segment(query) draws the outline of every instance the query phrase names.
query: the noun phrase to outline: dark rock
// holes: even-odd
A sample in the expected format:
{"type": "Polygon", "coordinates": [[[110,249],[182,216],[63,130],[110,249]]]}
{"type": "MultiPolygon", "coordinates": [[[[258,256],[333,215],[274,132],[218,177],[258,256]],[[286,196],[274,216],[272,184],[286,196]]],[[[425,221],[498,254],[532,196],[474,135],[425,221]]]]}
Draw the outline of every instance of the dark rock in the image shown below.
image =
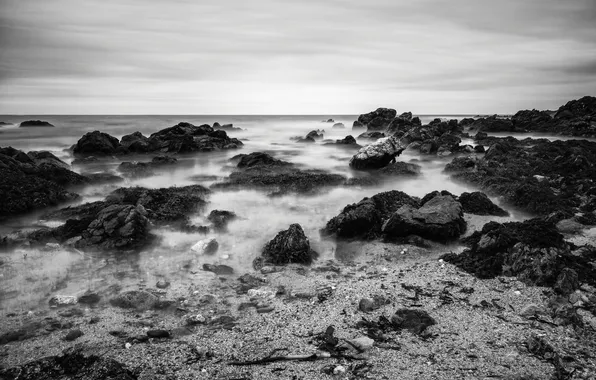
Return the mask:
{"type": "Polygon", "coordinates": [[[342,123],[336,123],[331,127],[334,129],[344,129],[345,127],[346,126],[342,123]]]}
{"type": "Polygon", "coordinates": [[[456,238],[464,232],[466,227],[466,223],[463,218],[463,211],[460,203],[450,196],[436,196],[419,208],[416,208],[408,204],[404,205],[397,210],[391,216],[383,225],[382,232],[388,239],[404,237],[410,235],[415,235],[432,240],[439,241],[447,241],[456,238]]]}
{"type": "Polygon", "coordinates": [[[378,108],[378,109],[369,113],[360,115],[357,121],[362,124],[367,126],[368,130],[384,130],[391,122],[396,116],[396,112],[394,109],[382,108],[378,108]]]}
{"type": "Polygon", "coordinates": [[[315,139],[312,137],[306,136],[308,137],[302,138],[300,138],[296,141],[299,143],[315,143],[315,139]]]}
{"type": "Polygon", "coordinates": [[[480,145],[478,145],[474,147],[474,152],[479,153],[484,153],[485,151],[485,150],[484,146],[480,145]]]}
{"type": "Polygon", "coordinates": [[[353,122],[352,130],[358,129],[362,129],[366,128],[366,126],[357,120],[353,122]]]}
{"type": "Polygon", "coordinates": [[[120,145],[125,148],[128,152],[137,153],[146,153],[151,151],[151,143],[149,138],[145,137],[142,133],[137,131],[131,134],[123,136],[120,141],[120,145]]]}
{"type": "Polygon", "coordinates": [[[203,270],[215,273],[217,275],[230,275],[234,274],[234,270],[232,267],[225,265],[221,265],[203,264],[203,270]]]}
{"type": "Polygon", "coordinates": [[[355,148],[359,148],[361,147],[351,135],[347,135],[344,139],[339,139],[332,143],[327,143],[324,145],[343,145],[355,148]]]}
{"type": "Polygon", "coordinates": [[[322,122],[330,123],[334,123],[335,122],[334,119],[330,118],[331,119],[323,120],[322,122]]]}
{"type": "Polygon", "coordinates": [[[401,132],[404,133],[408,131],[416,125],[412,120],[412,112],[407,112],[401,114],[401,115],[392,120],[387,129],[386,133],[389,135],[394,135],[401,132]]]}
{"type": "Polygon", "coordinates": [[[426,328],[436,324],[436,322],[425,310],[411,309],[407,309],[398,309],[395,314],[391,318],[391,323],[397,330],[405,329],[414,334],[422,334],[426,328]]]}
{"type": "Polygon", "coordinates": [[[471,193],[463,192],[458,199],[461,204],[465,213],[480,215],[509,216],[509,213],[493,203],[484,193],[478,192],[473,192],[471,193]]]}
{"type": "Polygon", "coordinates": [[[137,379],[136,375],[125,367],[120,363],[112,359],[93,355],[91,356],[85,356],[81,353],[77,351],[71,351],[60,356],[52,356],[29,362],[18,367],[9,368],[0,370],[0,378],[5,379],[34,380],[54,380],[75,379],[98,380],[132,380],[137,379]]]}
{"type": "Polygon", "coordinates": [[[75,145],[73,149],[73,153],[78,156],[100,156],[115,155],[120,151],[121,147],[120,143],[117,138],[105,133],[99,131],[87,132],[75,145]]]}
{"type": "Polygon", "coordinates": [[[386,137],[378,140],[374,143],[364,147],[358,151],[358,153],[351,158],[349,164],[351,168],[359,170],[378,169],[386,166],[398,156],[406,148],[400,141],[393,137],[386,137]]]}
{"type": "Polygon", "coordinates": [[[53,127],[55,126],[46,121],[36,120],[28,120],[30,121],[25,121],[20,123],[20,127],[53,127]]]}
{"type": "Polygon", "coordinates": [[[169,287],[170,286],[170,282],[162,279],[157,281],[155,286],[159,289],[165,289],[169,287]]]}
{"type": "Polygon", "coordinates": [[[32,161],[35,165],[39,166],[45,164],[68,170],[70,170],[70,166],[50,152],[46,151],[31,151],[26,154],[32,161]]]}
{"type": "Polygon", "coordinates": [[[63,338],[64,341],[73,341],[84,335],[82,331],[78,329],[72,329],[74,330],[70,330],[63,338]]]}
{"type": "Polygon", "coordinates": [[[121,293],[114,298],[110,300],[110,304],[114,306],[127,309],[146,310],[155,308],[159,305],[159,301],[158,297],[149,292],[136,290],[121,293]]]}
{"type": "Polygon", "coordinates": [[[306,138],[311,138],[314,140],[322,139],[324,136],[324,131],[318,130],[311,130],[306,136],[306,138]]]}
{"type": "Polygon", "coordinates": [[[273,158],[272,156],[266,153],[260,152],[255,152],[245,155],[240,155],[240,160],[237,165],[238,168],[249,168],[259,166],[283,166],[292,165],[291,163],[273,158]]]}
{"type": "Polygon", "coordinates": [[[398,161],[390,164],[385,167],[374,172],[376,174],[389,177],[398,177],[402,176],[407,177],[415,177],[421,175],[421,169],[420,165],[398,161]]]}
{"type": "Polygon", "coordinates": [[[522,131],[528,130],[529,131],[536,131],[547,132],[552,121],[552,117],[548,113],[543,111],[534,110],[528,111],[530,110],[518,111],[511,119],[512,123],[515,129],[515,130],[522,131]]]}
{"type": "Polygon", "coordinates": [[[213,225],[216,230],[226,230],[229,222],[236,219],[237,215],[233,212],[224,210],[212,210],[207,218],[213,225]]]}
{"type": "Polygon", "coordinates": [[[388,300],[381,296],[375,296],[372,299],[368,298],[362,298],[359,302],[359,310],[363,312],[371,312],[378,309],[387,304],[389,304],[389,300],[388,300]]]}
{"type": "Polygon", "coordinates": [[[414,207],[418,207],[420,201],[400,191],[390,191],[377,194],[370,198],[365,198],[358,203],[346,206],[339,215],[328,221],[326,227],[320,231],[323,236],[335,235],[339,238],[362,238],[369,239],[374,238],[380,235],[383,223],[396,211],[403,205],[410,205],[414,207]]]}
{"type": "Polygon", "coordinates": [[[475,120],[471,123],[466,125],[467,128],[471,130],[476,130],[482,132],[514,132],[515,130],[514,126],[510,119],[501,118],[496,115],[485,118],[480,118],[475,120]]]}
{"type": "Polygon", "coordinates": [[[307,264],[311,264],[313,260],[317,257],[317,253],[310,248],[310,243],[303,230],[299,224],[291,224],[289,229],[279,232],[274,239],[267,243],[263,250],[262,255],[266,263],[277,265],[282,265],[292,263],[307,264]]]}
{"type": "Polygon", "coordinates": [[[166,330],[156,329],[154,330],[148,330],[146,334],[147,334],[148,337],[153,338],[170,338],[170,332],[166,330]]]}
{"type": "Polygon", "coordinates": [[[97,293],[88,292],[78,298],[78,303],[91,305],[95,304],[99,302],[101,298],[97,293]]]}
{"type": "Polygon", "coordinates": [[[234,127],[233,124],[225,124],[221,125],[217,122],[216,121],[213,125],[213,129],[217,130],[221,130],[233,132],[243,131],[243,129],[238,127],[234,127]]]}
{"type": "Polygon", "coordinates": [[[363,133],[358,136],[358,139],[362,139],[371,140],[375,141],[381,138],[387,137],[386,136],[383,132],[375,131],[368,131],[363,133]]]}

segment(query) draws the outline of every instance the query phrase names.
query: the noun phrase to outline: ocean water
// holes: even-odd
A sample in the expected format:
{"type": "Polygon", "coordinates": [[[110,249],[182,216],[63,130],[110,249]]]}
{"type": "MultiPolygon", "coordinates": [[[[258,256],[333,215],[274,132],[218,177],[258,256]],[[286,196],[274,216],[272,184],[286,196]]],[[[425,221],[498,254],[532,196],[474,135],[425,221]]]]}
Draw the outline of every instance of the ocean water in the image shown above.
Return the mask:
{"type": "MultiPolygon", "coordinates": [[[[231,265],[239,275],[251,270],[252,260],[259,255],[266,242],[293,223],[299,223],[304,229],[314,249],[320,253],[320,260],[341,259],[341,253],[335,242],[322,239],[318,231],[346,206],[382,191],[399,190],[420,197],[434,190],[447,190],[455,194],[477,189],[451,180],[442,170],[451,158],[425,157],[406,151],[397,159],[407,162],[415,162],[422,166],[422,175],[412,179],[396,178],[375,187],[338,187],[314,196],[289,195],[272,198],[257,190],[214,191],[207,199],[209,203],[204,211],[191,217],[196,225],[207,224],[205,217],[214,209],[233,210],[240,218],[230,223],[228,232],[212,233],[208,235],[182,233],[165,228],[155,231],[160,238],[154,246],[139,254],[132,255],[106,254],[91,254],[60,249],[22,249],[0,254],[3,263],[0,267],[0,314],[48,307],[47,302],[52,295],[80,295],[87,291],[95,291],[106,297],[112,292],[142,286],[152,287],[158,279],[165,279],[180,286],[194,285],[213,280],[213,274],[201,271],[202,263],[231,265]],[[189,249],[197,241],[215,236],[220,246],[216,256],[196,256],[189,249]]],[[[140,186],[154,188],[200,184],[207,186],[227,176],[234,168],[228,160],[236,154],[266,151],[278,158],[295,163],[302,168],[316,168],[350,177],[362,175],[349,169],[348,162],[356,150],[338,146],[323,146],[320,141],[314,144],[301,144],[289,139],[295,136],[303,136],[313,129],[325,129],[325,139],[339,139],[351,134],[355,137],[364,130],[351,131],[356,115],[266,116],[7,116],[0,116],[1,121],[15,124],[0,127],[0,147],[10,146],[26,151],[46,149],[70,164],[74,160],[68,150],[85,132],[99,130],[118,137],[137,131],[147,135],[183,121],[195,124],[232,123],[244,131],[228,132],[229,136],[241,139],[245,144],[242,149],[197,154],[180,158],[177,165],[148,178],[134,179],[113,185],[91,186],[78,190],[82,203],[102,199],[117,187],[140,186]],[[18,128],[19,122],[32,119],[46,120],[53,124],[54,128],[18,128]],[[324,123],[329,117],[344,124],[346,129],[332,129],[333,123],[324,123]]],[[[0,236],[41,226],[55,226],[59,222],[39,219],[44,211],[0,222],[0,236]]],[[[74,165],[73,170],[80,172],[116,172],[120,161],[130,161],[129,156],[120,159],[86,166],[74,165]]],[[[423,124],[437,117],[448,119],[466,117],[465,115],[451,116],[431,115],[421,117],[423,124]]],[[[510,209],[512,213],[511,220],[520,220],[529,216],[510,209]]],[[[151,156],[131,158],[149,161],[151,156]]],[[[368,141],[358,141],[364,146],[368,141]]]]}

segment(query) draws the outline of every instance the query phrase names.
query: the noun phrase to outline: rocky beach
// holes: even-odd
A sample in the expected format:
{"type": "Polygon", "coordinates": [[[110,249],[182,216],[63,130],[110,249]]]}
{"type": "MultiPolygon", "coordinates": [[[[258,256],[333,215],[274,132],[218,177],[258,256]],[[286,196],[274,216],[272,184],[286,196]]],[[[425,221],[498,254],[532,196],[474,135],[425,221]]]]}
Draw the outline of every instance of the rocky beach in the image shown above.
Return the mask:
{"type": "Polygon", "coordinates": [[[359,115],[197,117],[1,116],[0,126],[0,379],[558,379],[596,379],[596,97],[587,96],[562,104],[557,111],[522,110],[510,116],[427,116],[385,107],[359,115]]]}

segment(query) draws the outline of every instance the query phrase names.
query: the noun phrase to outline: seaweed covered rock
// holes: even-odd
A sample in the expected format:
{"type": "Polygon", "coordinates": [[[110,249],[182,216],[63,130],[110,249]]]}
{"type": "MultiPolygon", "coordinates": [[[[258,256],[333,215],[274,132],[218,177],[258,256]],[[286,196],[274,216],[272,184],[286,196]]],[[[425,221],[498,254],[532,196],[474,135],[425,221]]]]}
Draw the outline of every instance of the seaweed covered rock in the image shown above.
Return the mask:
{"type": "Polygon", "coordinates": [[[265,263],[270,263],[276,265],[280,265],[292,263],[307,264],[311,264],[313,260],[317,257],[317,253],[311,249],[309,241],[302,228],[299,224],[291,224],[288,230],[281,231],[276,235],[274,239],[267,243],[263,250],[262,255],[265,263]]]}
{"type": "Polygon", "coordinates": [[[138,379],[136,375],[122,364],[110,358],[93,355],[87,356],[76,350],[72,350],[64,353],[59,356],[52,356],[28,362],[20,366],[6,369],[0,369],[0,378],[5,379],[34,380],[54,380],[75,379],[98,380],[133,380],[138,379]]]}
{"type": "Polygon", "coordinates": [[[509,215],[509,213],[493,203],[484,193],[480,192],[471,192],[473,193],[464,192],[459,196],[458,200],[461,204],[465,213],[480,215],[507,216],[509,215]]]}
{"type": "Polygon", "coordinates": [[[334,235],[339,238],[358,238],[371,239],[379,236],[381,232],[381,228],[384,222],[397,210],[404,205],[409,205],[413,207],[419,207],[419,200],[410,196],[403,192],[394,190],[377,194],[370,198],[365,198],[356,204],[349,205],[344,208],[340,214],[328,221],[325,228],[321,230],[321,234],[325,236],[334,235]]]}
{"type": "Polygon", "coordinates": [[[379,108],[369,113],[360,115],[357,121],[363,125],[366,125],[369,131],[372,130],[383,130],[387,128],[391,122],[396,116],[397,113],[395,109],[385,108],[379,108]]]}
{"type": "Polygon", "coordinates": [[[393,137],[387,137],[378,140],[375,142],[360,149],[350,160],[349,164],[351,168],[361,170],[378,169],[386,166],[398,156],[406,147],[397,139],[393,137]]]}
{"type": "MultiPolygon", "coordinates": [[[[465,240],[472,246],[459,255],[451,253],[443,256],[444,260],[453,264],[466,271],[474,274],[480,278],[492,278],[499,275],[516,276],[522,281],[530,285],[547,286],[555,286],[556,282],[564,281],[562,276],[569,277],[568,270],[573,270],[578,279],[575,283],[586,283],[593,284],[596,280],[596,271],[594,267],[596,260],[596,255],[576,255],[571,252],[571,248],[553,224],[539,219],[532,219],[522,222],[499,223],[491,222],[465,240]]],[[[576,290],[572,287],[566,291],[576,290]]]]}
{"type": "Polygon", "coordinates": [[[455,239],[465,231],[466,223],[463,218],[463,211],[460,203],[455,200],[452,196],[446,195],[437,195],[418,208],[408,204],[403,205],[392,214],[382,227],[383,234],[389,239],[405,237],[411,235],[415,235],[428,239],[438,241],[446,241],[455,239]]]}

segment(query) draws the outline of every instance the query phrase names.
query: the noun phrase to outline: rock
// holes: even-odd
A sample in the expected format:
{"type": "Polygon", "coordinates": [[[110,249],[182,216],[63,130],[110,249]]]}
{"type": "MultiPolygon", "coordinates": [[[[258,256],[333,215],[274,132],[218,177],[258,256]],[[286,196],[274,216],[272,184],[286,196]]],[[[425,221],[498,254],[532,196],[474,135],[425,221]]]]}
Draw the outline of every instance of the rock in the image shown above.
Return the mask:
{"type": "Polygon", "coordinates": [[[556,223],[556,228],[562,233],[576,234],[584,230],[586,227],[580,223],[572,219],[564,219],[556,223]]]}
{"type": "Polygon", "coordinates": [[[203,264],[203,270],[215,273],[217,275],[230,275],[234,274],[234,270],[232,267],[225,265],[221,265],[203,264]]]}
{"type": "Polygon", "coordinates": [[[485,149],[484,146],[480,145],[476,145],[474,148],[474,152],[477,153],[485,153],[485,149]]]}
{"type": "Polygon", "coordinates": [[[237,165],[238,168],[250,168],[260,166],[283,166],[292,165],[291,163],[273,158],[272,156],[266,153],[260,152],[256,152],[246,155],[241,155],[240,160],[237,165]]]}
{"type": "Polygon", "coordinates": [[[234,127],[233,124],[225,124],[221,125],[217,122],[216,121],[213,125],[213,129],[218,130],[222,130],[226,131],[235,132],[243,131],[243,129],[238,127],[234,127]]]}
{"type": "Polygon", "coordinates": [[[484,193],[480,192],[473,192],[471,193],[463,192],[458,199],[461,204],[464,212],[472,214],[481,215],[509,216],[509,213],[493,203],[484,193]]]}
{"type": "Polygon", "coordinates": [[[334,119],[330,118],[326,120],[321,121],[324,122],[329,123],[333,123],[335,122],[334,119]]]}
{"type": "Polygon", "coordinates": [[[476,130],[482,132],[488,132],[492,133],[499,132],[514,132],[515,130],[514,126],[510,119],[501,118],[496,115],[494,115],[486,118],[480,118],[475,120],[471,123],[465,126],[470,130],[476,130]]]}
{"type": "Polygon", "coordinates": [[[145,137],[142,133],[138,131],[131,134],[123,136],[120,141],[120,145],[124,148],[129,152],[136,153],[146,153],[152,151],[151,144],[149,138],[145,137]]]}
{"type": "Polygon", "coordinates": [[[73,305],[77,304],[77,299],[75,296],[55,295],[49,301],[50,306],[66,306],[73,305]]]}
{"type": "Polygon", "coordinates": [[[87,132],[75,145],[72,152],[77,156],[104,156],[115,155],[120,151],[121,147],[119,140],[109,134],[98,131],[87,132]]]}
{"type": "Polygon", "coordinates": [[[415,177],[421,175],[421,166],[416,164],[397,161],[399,162],[391,163],[383,168],[376,171],[373,173],[388,177],[415,177]]]}
{"type": "Polygon", "coordinates": [[[372,298],[374,299],[366,298],[362,298],[359,302],[359,304],[358,309],[363,312],[371,312],[380,308],[385,305],[389,303],[389,301],[383,297],[379,296],[376,296],[372,298]]]}
{"type": "Polygon", "coordinates": [[[384,222],[398,209],[402,206],[407,204],[415,207],[419,207],[419,200],[415,199],[400,191],[390,191],[377,194],[370,198],[364,198],[359,203],[346,206],[339,215],[328,221],[325,228],[320,231],[323,236],[334,235],[339,238],[360,238],[371,239],[379,236],[381,232],[381,228],[384,222]]]}
{"type": "Polygon", "coordinates": [[[399,116],[392,120],[387,129],[386,133],[389,135],[394,135],[401,132],[406,132],[416,125],[412,120],[412,115],[411,111],[406,113],[403,113],[399,116]]]}
{"type": "Polygon", "coordinates": [[[162,279],[161,279],[157,281],[155,286],[159,289],[165,289],[169,287],[170,286],[170,282],[166,280],[162,279]]]}
{"type": "Polygon", "coordinates": [[[405,329],[414,334],[422,334],[427,327],[437,324],[436,322],[425,310],[411,309],[407,309],[398,309],[395,314],[391,318],[391,323],[397,330],[405,329]]]}
{"type": "Polygon", "coordinates": [[[216,253],[219,247],[219,244],[215,238],[211,238],[209,239],[201,240],[191,247],[191,251],[192,251],[200,255],[212,255],[216,253]]]}
{"type": "Polygon", "coordinates": [[[358,153],[352,157],[349,163],[350,167],[357,170],[378,169],[386,166],[398,156],[405,148],[400,141],[393,137],[386,137],[378,140],[374,143],[364,147],[358,151],[358,153]]]}
{"type": "Polygon", "coordinates": [[[373,131],[368,131],[363,133],[358,136],[358,139],[363,139],[375,141],[381,138],[382,138],[386,137],[384,133],[383,132],[373,131]]]}
{"type": "Polygon", "coordinates": [[[237,215],[233,212],[224,210],[212,210],[207,218],[213,225],[216,230],[220,230],[224,231],[227,230],[227,226],[230,221],[237,219],[237,215]]]}
{"type": "Polygon", "coordinates": [[[170,338],[170,332],[166,330],[159,329],[156,329],[152,330],[148,330],[146,333],[148,337],[153,338],[159,338],[157,339],[164,338],[170,338]]]}
{"type": "Polygon", "coordinates": [[[553,289],[559,294],[565,295],[565,296],[569,295],[579,288],[579,278],[578,274],[575,270],[568,268],[562,268],[558,275],[555,283],[553,289]]]}
{"type": "Polygon", "coordinates": [[[343,145],[356,148],[360,148],[361,147],[351,135],[347,135],[344,139],[339,139],[334,142],[330,142],[323,144],[326,145],[343,145]]]}
{"type": "Polygon", "coordinates": [[[78,298],[78,303],[90,305],[92,305],[96,304],[100,301],[101,297],[96,293],[90,292],[88,292],[78,298]]]}
{"type": "Polygon", "coordinates": [[[74,330],[70,330],[63,338],[64,341],[73,341],[84,335],[82,331],[78,329],[72,329],[74,330]]]}
{"type": "Polygon", "coordinates": [[[36,166],[45,165],[61,168],[66,170],[70,170],[70,166],[50,152],[46,151],[31,151],[26,154],[32,161],[36,166]]]}
{"type": "Polygon", "coordinates": [[[306,138],[311,138],[314,140],[322,139],[324,136],[324,131],[318,130],[311,130],[306,136],[306,138]]]}
{"type": "Polygon", "coordinates": [[[391,122],[396,116],[396,112],[394,109],[384,108],[378,108],[378,109],[369,113],[360,115],[357,121],[363,125],[367,126],[368,130],[384,130],[391,122]]]}
{"type": "Polygon", "coordinates": [[[202,324],[206,323],[207,320],[206,319],[202,314],[193,314],[195,315],[190,315],[186,317],[186,324],[189,325],[195,325],[202,324]]]}
{"type": "Polygon", "coordinates": [[[373,347],[374,341],[374,340],[368,337],[361,337],[357,338],[348,340],[351,346],[357,348],[360,352],[364,352],[369,350],[373,347]]]}
{"type": "Polygon", "coordinates": [[[409,235],[415,235],[435,241],[447,241],[456,238],[464,232],[466,227],[466,223],[463,218],[463,211],[460,203],[450,196],[443,196],[439,195],[426,202],[423,206],[419,208],[406,204],[402,206],[392,214],[390,218],[383,224],[382,231],[385,236],[390,239],[398,237],[405,237],[409,235]]]}
{"type": "Polygon", "coordinates": [[[331,127],[334,129],[345,129],[345,125],[342,123],[336,123],[331,127]]]}
{"type": "Polygon", "coordinates": [[[317,253],[311,249],[309,241],[302,228],[299,224],[291,224],[288,230],[282,231],[277,234],[274,239],[267,243],[263,249],[262,256],[267,263],[277,265],[282,265],[292,263],[307,264],[311,264],[313,260],[317,257],[317,253]]]}
{"type": "Polygon", "coordinates": [[[357,120],[353,122],[352,130],[358,129],[362,129],[366,128],[366,126],[357,120]]]}
{"type": "Polygon", "coordinates": [[[93,355],[89,356],[84,356],[80,351],[74,350],[59,356],[51,356],[29,362],[20,366],[6,369],[0,369],[0,377],[7,379],[32,380],[37,380],[41,379],[40,374],[43,374],[43,380],[64,380],[66,373],[70,379],[103,380],[133,380],[137,378],[135,374],[120,363],[112,359],[93,355]]]}
{"type": "Polygon", "coordinates": [[[36,120],[29,120],[20,123],[20,127],[53,127],[55,126],[46,121],[36,120]]]}
{"type": "Polygon", "coordinates": [[[149,292],[138,290],[134,290],[121,293],[111,300],[110,299],[110,304],[118,307],[127,309],[146,310],[155,308],[159,305],[159,301],[158,297],[149,292]]]}
{"type": "Polygon", "coordinates": [[[308,137],[302,138],[300,138],[296,141],[299,143],[315,143],[315,139],[307,136],[308,137]]]}
{"type": "Polygon", "coordinates": [[[544,308],[538,305],[534,304],[528,304],[521,310],[519,314],[522,316],[527,318],[536,316],[544,313],[544,308]]]}
{"type": "Polygon", "coordinates": [[[276,294],[277,294],[277,290],[269,287],[259,287],[261,288],[256,288],[250,289],[247,291],[247,295],[252,298],[253,297],[269,299],[275,298],[276,294]]]}

